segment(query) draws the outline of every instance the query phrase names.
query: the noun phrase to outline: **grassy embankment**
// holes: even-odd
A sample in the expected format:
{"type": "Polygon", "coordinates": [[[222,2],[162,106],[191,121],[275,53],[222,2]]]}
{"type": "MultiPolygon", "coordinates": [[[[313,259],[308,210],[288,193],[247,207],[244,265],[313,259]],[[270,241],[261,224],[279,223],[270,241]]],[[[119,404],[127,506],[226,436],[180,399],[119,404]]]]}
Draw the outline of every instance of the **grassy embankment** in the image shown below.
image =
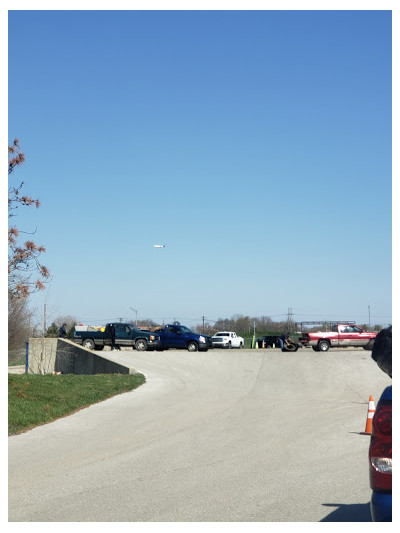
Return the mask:
{"type": "Polygon", "coordinates": [[[13,435],[65,416],[83,408],[111,397],[137,388],[145,382],[145,377],[141,374],[120,374],[78,375],[69,374],[61,375],[55,375],[9,374],[8,379],[9,435],[13,435]]]}
{"type": "MultiPolygon", "coordinates": [[[[90,376],[86,375],[75,375],[69,374],[56,376],[52,375],[43,376],[28,374],[9,374],[8,390],[9,398],[9,435],[17,434],[42,424],[48,423],[94,403],[102,401],[115,395],[135,389],[145,382],[145,377],[141,374],[128,375],[112,374],[90,376]]],[[[9,357],[9,365],[22,365],[25,361],[24,350],[20,349],[19,357],[9,357]]],[[[252,337],[247,334],[237,334],[244,337],[246,349],[251,347],[252,337]]],[[[263,335],[276,333],[264,333],[256,332],[256,338],[263,335]]]]}

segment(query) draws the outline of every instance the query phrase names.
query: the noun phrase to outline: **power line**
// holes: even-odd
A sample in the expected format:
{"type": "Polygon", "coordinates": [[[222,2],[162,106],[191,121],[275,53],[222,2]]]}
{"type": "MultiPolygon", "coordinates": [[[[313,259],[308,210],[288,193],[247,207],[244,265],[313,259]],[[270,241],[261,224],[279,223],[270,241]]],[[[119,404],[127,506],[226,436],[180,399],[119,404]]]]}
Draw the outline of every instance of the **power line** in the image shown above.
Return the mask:
{"type": "MultiPolygon", "coordinates": [[[[164,322],[171,322],[176,320],[186,322],[199,322],[197,323],[210,322],[215,323],[221,320],[235,320],[235,319],[224,317],[220,317],[216,319],[203,315],[199,317],[192,317],[168,316],[164,315],[163,317],[143,317],[141,321],[147,320],[151,320],[155,321],[160,320],[164,322]]],[[[288,308],[288,313],[285,313],[273,315],[264,315],[256,317],[252,317],[248,316],[249,319],[259,319],[266,318],[270,319],[282,317],[286,317],[287,322],[292,322],[296,320],[296,317],[329,317],[330,320],[333,314],[303,313],[293,313],[292,308],[288,308]]],[[[79,321],[94,324],[101,324],[111,322],[118,322],[122,320],[127,322],[132,321],[132,317],[126,318],[118,316],[119,317],[94,318],[80,317],[79,321]]],[[[359,318],[370,318],[372,321],[380,318],[392,318],[391,314],[383,315],[360,315],[356,313],[352,314],[348,313],[340,314],[342,318],[347,316],[352,318],[355,314],[359,318]]],[[[246,318],[247,316],[242,315],[242,318],[246,318]]]]}

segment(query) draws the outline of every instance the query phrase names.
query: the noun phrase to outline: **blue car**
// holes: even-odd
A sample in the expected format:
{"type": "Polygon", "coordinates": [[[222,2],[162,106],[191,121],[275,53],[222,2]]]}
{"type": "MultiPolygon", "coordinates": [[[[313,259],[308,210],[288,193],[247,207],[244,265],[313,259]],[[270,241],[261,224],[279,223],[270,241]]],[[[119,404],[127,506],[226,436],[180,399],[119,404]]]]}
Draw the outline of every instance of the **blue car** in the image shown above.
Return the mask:
{"type": "Polygon", "coordinates": [[[369,453],[369,464],[370,484],[372,491],[372,496],[370,506],[372,520],[378,522],[392,522],[392,386],[388,386],[384,391],[377,405],[376,409],[372,422],[372,429],[369,453]]]}

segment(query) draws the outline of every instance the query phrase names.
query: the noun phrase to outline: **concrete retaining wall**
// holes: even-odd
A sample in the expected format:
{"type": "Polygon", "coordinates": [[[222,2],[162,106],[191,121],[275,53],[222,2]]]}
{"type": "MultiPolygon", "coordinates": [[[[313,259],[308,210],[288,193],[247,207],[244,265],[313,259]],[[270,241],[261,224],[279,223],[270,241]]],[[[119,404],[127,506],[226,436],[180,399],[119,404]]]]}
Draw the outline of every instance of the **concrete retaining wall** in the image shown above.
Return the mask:
{"type": "Polygon", "coordinates": [[[110,373],[131,374],[136,373],[135,369],[113,362],[106,357],[83,347],[71,341],[63,339],[51,338],[40,339],[38,338],[29,338],[28,373],[37,374],[45,374],[57,372],[64,374],[99,374],[110,373]]]}

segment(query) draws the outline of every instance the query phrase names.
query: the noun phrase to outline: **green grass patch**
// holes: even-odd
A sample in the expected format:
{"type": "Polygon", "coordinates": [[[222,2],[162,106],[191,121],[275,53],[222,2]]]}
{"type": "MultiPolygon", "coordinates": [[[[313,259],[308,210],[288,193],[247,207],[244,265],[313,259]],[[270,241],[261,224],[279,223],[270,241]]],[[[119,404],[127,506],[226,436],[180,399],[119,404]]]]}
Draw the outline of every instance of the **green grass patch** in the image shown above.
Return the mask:
{"type": "Polygon", "coordinates": [[[51,422],[56,419],[70,414],[78,410],[116,395],[133,390],[145,382],[145,377],[141,374],[110,374],[88,375],[76,375],[72,374],[56,375],[8,374],[8,403],[9,407],[8,426],[9,435],[17,434],[36,426],[51,422]]]}
{"type": "Polygon", "coordinates": [[[24,348],[18,348],[14,349],[8,350],[8,365],[10,366],[14,366],[25,365],[26,357],[26,349],[24,348]]]}

